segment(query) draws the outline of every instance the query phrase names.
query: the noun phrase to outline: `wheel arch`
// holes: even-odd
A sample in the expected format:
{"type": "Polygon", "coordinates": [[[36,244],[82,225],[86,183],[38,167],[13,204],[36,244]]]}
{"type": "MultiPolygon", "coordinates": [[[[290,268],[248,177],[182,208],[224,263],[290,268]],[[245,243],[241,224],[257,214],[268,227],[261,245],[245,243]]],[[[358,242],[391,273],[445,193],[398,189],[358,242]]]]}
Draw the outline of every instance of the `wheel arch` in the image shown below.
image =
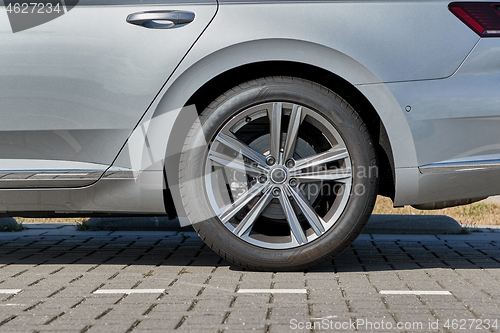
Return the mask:
{"type": "MultiPolygon", "coordinates": [[[[319,44],[296,40],[269,39],[246,42],[230,46],[211,53],[203,49],[206,45],[199,50],[196,44],[163,88],[159,95],[134,131],[144,131],[143,125],[158,117],[163,119],[160,126],[149,126],[147,133],[149,145],[156,146],[153,150],[163,153],[167,182],[174,198],[175,206],[179,214],[179,206],[175,199],[179,194],[176,189],[178,182],[178,169],[180,156],[186,135],[197,115],[185,110],[194,110],[193,106],[197,107],[196,112],[200,113],[210,100],[217,97],[231,86],[259,77],[276,75],[295,76],[321,84],[339,94],[358,111],[378,145],[379,160],[381,161],[381,194],[394,198],[395,180],[394,175],[395,165],[393,155],[394,148],[384,118],[390,117],[390,110],[383,111],[384,117],[373,105],[370,100],[356,86],[366,84],[378,86],[379,81],[378,77],[357,61],[342,53],[319,44]]],[[[165,204],[172,206],[172,199],[167,199],[165,204]]],[[[397,146],[408,146],[404,141],[397,146]]],[[[127,145],[133,145],[129,138],[127,145]]],[[[118,156],[117,161],[123,160],[118,156]]]]}
{"type": "Polygon", "coordinates": [[[233,87],[248,81],[268,76],[289,76],[308,80],[324,86],[340,95],[345,100],[358,112],[363,121],[367,126],[371,136],[377,146],[377,154],[379,158],[379,175],[381,180],[379,190],[380,194],[394,199],[395,184],[394,179],[394,164],[392,148],[388,138],[386,129],[374,107],[364,95],[354,86],[339,76],[325,69],[310,64],[288,61],[267,61],[246,64],[229,70],[213,78],[197,90],[186,103],[186,105],[195,105],[199,114],[216,98],[233,87]]]}

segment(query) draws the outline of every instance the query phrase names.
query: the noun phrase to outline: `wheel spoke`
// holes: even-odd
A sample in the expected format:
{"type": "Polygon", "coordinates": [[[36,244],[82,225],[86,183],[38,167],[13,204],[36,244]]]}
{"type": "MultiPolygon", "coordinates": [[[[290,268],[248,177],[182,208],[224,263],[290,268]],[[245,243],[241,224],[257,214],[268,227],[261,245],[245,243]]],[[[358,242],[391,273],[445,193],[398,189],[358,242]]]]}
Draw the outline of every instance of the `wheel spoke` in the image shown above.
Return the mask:
{"type": "Polygon", "coordinates": [[[283,209],[286,218],[289,224],[290,229],[292,237],[297,241],[299,245],[307,243],[307,238],[294,211],[290,201],[286,193],[281,193],[283,194],[279,196],[279,200],[283,209]]]}
{"type": "Polygon", "coordinates": [[[281,137],[281,122],[283,103],[273,103],[273,105],[270,115],[269,113],[270,123],[270,155],[275,158],[276,162],[279,163],[280,161],[281,137]]]}
{"type": "Polygon", "coordinates": [[[292,111],[290,115],[290,120],[286,137],[284,148],[283,160],[286,161],[289,159],[293,158],[297,140],[299,125],[300,127],[302,116],[302,107],[297,105],[293,105],[292,111]]]}
{"type": "Polygon", "coordinates": [[[243,161],[243,157],[240,155],[234,159],[224,154],[214,151],[209,152],[209,159],[216,163],[217,163],[227,168],[238,171],[248,174],[253,175],[258,175],[264,173],[265,169],[248,165],[243,161]]]}
{"type": "Polygon", "coordinates": [[[314,231],[318,236],[322,235],[325,231],[324,224],[323,226],[324,221],[318,216],[308,201],[303,195],[300,191],[299,187],[291,188],[293,187],[288,186],[288,190],[297,204],[299,208],[306,218],[314,231]]]}
{"type": "Polygon", "coordinates": [[[349,168],[344,168],[340,169],[334,169],[319,171],[308,172],[302,173],[295,173],[290,176],[297,179],[302,183],[307,182],[330,181],[336,181],[345,183],[351,179],[352,175],[352,170],[349,168]]]}
{"type": "Polygon", "coordinates": [[[233,231],[237,236],[241,237],[253,226],[255,222],[262,212],[268,205],[273,197],[269,186],[266,191],[258,201],[252,208],[245,217],[238,225],[233,231]]]}
{"type": "Polygon", "coordinates": [[[232,218],[245,206],[252,200],[268,185],[265,184],[258,183],[252,187],[240,197],[233,203],[227,206],[219,216],[220,220],[224,223],[226,223],[232,218]]]}
{"type": "Polygon", "coordinates": [[[215,140],[228,147],[235,151],[259,164],[261,167],[267,168],[265,159],[263,155],[257,152],[253,149],[239,140],[232,134],[227,134],[221,131],[217,136],[215,140]]]}
{"type": "Polygon", "coordinates": [[[296,160],[295,166],[290,170],[291,172],[296,171],[303,169],[313,167],[322,164],[324,164],[344,159],[350,156],[349,155],[346,148],[333,148],[329,150],[297,161],[296,160]]]}

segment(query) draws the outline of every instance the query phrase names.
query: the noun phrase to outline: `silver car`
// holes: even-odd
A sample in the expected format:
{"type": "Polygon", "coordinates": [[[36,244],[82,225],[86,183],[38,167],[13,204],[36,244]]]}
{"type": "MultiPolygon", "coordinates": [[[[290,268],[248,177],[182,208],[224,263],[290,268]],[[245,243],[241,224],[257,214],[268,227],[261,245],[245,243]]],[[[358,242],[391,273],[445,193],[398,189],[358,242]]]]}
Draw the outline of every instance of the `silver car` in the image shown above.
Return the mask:
{"type": "Polygon", "coordinates": [[[301,270],[333,258],[354,241],[369,218],[377,195],[389,196],[396,206],[410,205],[424,210],[464,204],[500,193],[500,38],[500,2],[392,1],[114,0],[78,0],[32,2],[4,0],[5,11],[0,20],[0,213],[6,216],[80,216],[159,215],[178,216],[182,224],[191,223],[203,240],[218,254],[237,265],[256,270],[301,270]]]}

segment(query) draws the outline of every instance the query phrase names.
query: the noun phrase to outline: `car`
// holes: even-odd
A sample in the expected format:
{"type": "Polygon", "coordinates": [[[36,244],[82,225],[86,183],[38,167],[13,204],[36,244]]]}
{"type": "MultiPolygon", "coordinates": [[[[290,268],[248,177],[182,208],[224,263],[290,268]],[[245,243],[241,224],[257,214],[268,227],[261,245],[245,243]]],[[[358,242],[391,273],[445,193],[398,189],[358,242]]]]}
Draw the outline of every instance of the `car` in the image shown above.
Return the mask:
{"type": "Polygon", "coordinates": [[[500,2],[464,1],[389,1],[115,0],[90,0],[32,3],[4,0],[5,14],[0,21],[0,95],[0,211],[2,215],[39,217],[176,215],[183,226],[190,223],[210,248],[232,263],[251,270],[283,271],[307,269],[334,258],[354,241],[368,221],[378,195],[390,197],[397,208],[408,204],[420,209],[434,209],[471,203],[500,193],[500,93],[500,2]]]}

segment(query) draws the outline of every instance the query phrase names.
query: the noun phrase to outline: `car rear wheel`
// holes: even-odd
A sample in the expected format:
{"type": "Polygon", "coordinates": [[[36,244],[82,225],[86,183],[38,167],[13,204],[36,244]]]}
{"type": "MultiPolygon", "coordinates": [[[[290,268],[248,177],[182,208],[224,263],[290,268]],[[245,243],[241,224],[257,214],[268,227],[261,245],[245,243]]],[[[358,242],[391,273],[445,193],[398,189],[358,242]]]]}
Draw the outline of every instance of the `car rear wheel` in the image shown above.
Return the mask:
{"type": "Polygon", "coordinates": [[[269,77],[246,83],[234,88],[218,98],[200,115],[199,121],[192,128],[186,140],[181,157],[180,179],[182,200],[187,214],[195,229],[210,247],[226,259],[243,267],[259,270],[291,270],[304,269],[333,258],[349,245],[358,235],[366,223],[374,204],[377,188],[377,175],[375,151],[366,127],[356,112],[342,98],[324,87],[308,81],[295,78],[269,77]]]}

